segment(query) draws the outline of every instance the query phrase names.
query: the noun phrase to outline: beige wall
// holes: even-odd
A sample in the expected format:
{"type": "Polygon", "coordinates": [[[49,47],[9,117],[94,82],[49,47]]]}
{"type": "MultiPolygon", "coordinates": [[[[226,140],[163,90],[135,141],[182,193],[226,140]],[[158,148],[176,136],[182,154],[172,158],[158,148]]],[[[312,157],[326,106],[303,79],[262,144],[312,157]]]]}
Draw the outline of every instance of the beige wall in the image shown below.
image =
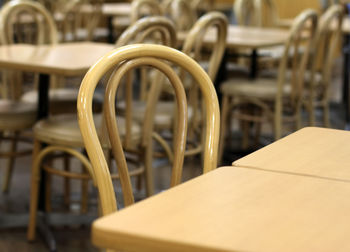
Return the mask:
{"type": "Polygon", "coordinates": [[[299,14],[302,10],[309,8],[320,10],[320,4],[319,0],[274,0],[275,3],[278,11],[281,18],[290,18],[294,17],[299,14]]]}
{"type": "MultiPolygon", "coordinates": [[[[278,11],[281,18],[290,18],[294,17],[299,14],[302,10],[309,8],[311,8],[319,10],[320,8],[320,0],[273,0],[275,3],[278,11]]],[[[233,4],[234,0],[211,0],[221,4],[224,3],[229,5],[233,4]]]]}

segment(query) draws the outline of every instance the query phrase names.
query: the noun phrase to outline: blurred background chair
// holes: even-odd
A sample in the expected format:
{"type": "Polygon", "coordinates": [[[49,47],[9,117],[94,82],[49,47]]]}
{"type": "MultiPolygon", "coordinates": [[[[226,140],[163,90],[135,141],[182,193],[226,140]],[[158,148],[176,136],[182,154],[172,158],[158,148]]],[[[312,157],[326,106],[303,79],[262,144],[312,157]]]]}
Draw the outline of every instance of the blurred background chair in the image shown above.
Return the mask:
{"type": "MultiPolygon", "coordinates": [[[[1,156],[8,159],[3,185],[3,192],[7,192],[9,189],[11,177],[16,156],[20,156],[30,154],[31,150],[17,150],[17,144],[19,140],[31,141],[30,134],[24,139],[22,133],[26,130],[31,129],[36,120],[37,114],[37,104],[19,100],[24,90],[23,83],[23,73],[15,71],[2,70],[2,93],[4,99],[0,99],[0,115],[1,121],[0,125],[1,141],[10,140],[10,150],[2,152],[1,156]]],[[[24,0],[14,0],[4,5],[1,10],[0,15],[0,39],[2,45],[15,43],[16,42],[22,43],[49,44],[53,44],[57,42],[57,34],[54,22],[50,15],[43,6],[38,3],[24,0]]]]}
{"type": "Polygon", "coordinates": [[[331,5],[320,18],[315,37],[315,43],[311,51],[310,64],[310,73],[305,77],[306,95],[304,103],[309,114],[309,125],[315,126],[316,122],[315,114],[321,108],[324,127],[330,127],[330,113],[329,109],[330,97],[330,89],[333,65],[337,55],[341,47],[342,24],[344,13],[344,8],[340,5],[331,5]]]}
{"type": "Polygon", "coordinates": [[[301,110],[304,93],[304,75],[307,66],[310,48],[312,45],[317,23],[317,12],[310,10],[306,10],[295,19],[288,40],[285,44],[284,53],[279,65],[278,74],[277,79],[265,78],[261,78],[251,81],[237,79],[224,82],[221,87],[222,98],[221,115],[221,132],[219,154],[220,159],[222,158],[225,142],[225,136],[231,131],[230,116],[235,111],[235,117],[244,124],[243,140],[242,144],[243,148],[247,148],[249,136],[249,122],[254,122],[257,128],[256,134],[258,139],[260,134],[260,130],[262,122],[270,122],[272,129],[272,133],[275,140],[279,139],[282,135],[282,130],[283,122],[294,123],[297,130],[301,124],[301,110]],[[303,48],[303,55],[299,53],[300,48],[303,48]],[[304,33],[306,27],[308,31],[308,36],[304,33]]]}

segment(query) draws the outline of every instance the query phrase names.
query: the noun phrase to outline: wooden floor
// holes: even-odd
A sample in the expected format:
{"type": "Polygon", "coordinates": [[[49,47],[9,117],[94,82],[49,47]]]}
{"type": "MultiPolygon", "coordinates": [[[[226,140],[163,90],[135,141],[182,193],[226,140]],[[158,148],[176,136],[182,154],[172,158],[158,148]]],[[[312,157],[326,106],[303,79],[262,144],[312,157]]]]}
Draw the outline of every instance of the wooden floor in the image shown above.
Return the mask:
{"type": "MultiPolygon", "coordinates": [[[[27,213],[29,202],[29,188],[31,161],[31,157],[23,157],[17,161],[13,177],[11,189],[8,194],[0,194],[0,214],[9,213],[27,213]]],[[[90,241],[90,228],[87,224],[86,226],[77,226],[69,227],[65,226],[55,227],[51,227],[58,246],[58,251],[86,251],[99,251],[93,247],[90,241]]],[[[36,241],[32,243],[26,242],[26,227],[21,228],[0,229],[0,252],[15,251],[20,251],[24,252],[28,251],[39,252],[48,250],[40,236],[38,236],[36,241]]],[[[332,113],[331,120],[333,128],[344,128],[344,107],[340,102],[341,94],[340,90],[341,82],[341,67],[338,67],[332,85],[333,86],[332,93],[332,113]]],[[[233,146],[230,151],[225,153],[225,157],[224,164],[229,164],[233,161],[246,153],[239,150],[239,140],[240,135],[236,133],[232,140],[233,146]]],[[[157,190],[159,191],[167,188],[169,175],[170,169],[163,165],[158,165],[156,172],[157,190]]],[[[62,202],[62,180],[56,177],[53,184],[53,203],[54,211],[63,211],[60,207],[62,202]]],[[[184,172],[184,179],[186,180],[199,175],[201,171],[199,167],[199,160],[194,159],[186,160],[184,172]]],[[[96,204],[96,191],[91,188],[90,195],[89,213],[97,215],[96,204]]],[[[79,182],[72,181],[72,201],[79,199],[79,192],[80,186],[79,182]]],[[[79,203],[72,203],[69,210],[79,211],[79,203]]],[[[120,188],[117,184],[117,196],[120,202],[120,188]]],[[[265,142],[265,144],[269,143],[268,135],[265,142]]],[[[4,167],[3,161],[0,161],[0,166],[4,167]]],[[[139,198],[142,198],[143,192],[140,192],[139,198]]],[[[336,65],[341,66],[341,59],[336,65]]],[[[2,181],[3,175],[0,176],[2,181]]],[[[0,174],[4,174],[1,170],[0,174]]]]}

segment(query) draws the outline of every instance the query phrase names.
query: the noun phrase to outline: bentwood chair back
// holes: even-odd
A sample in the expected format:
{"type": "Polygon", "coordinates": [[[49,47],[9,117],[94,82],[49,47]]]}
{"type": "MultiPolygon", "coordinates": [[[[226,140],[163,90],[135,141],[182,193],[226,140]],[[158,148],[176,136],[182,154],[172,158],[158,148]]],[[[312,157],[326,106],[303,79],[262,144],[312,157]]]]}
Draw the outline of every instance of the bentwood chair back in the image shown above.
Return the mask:
{"type": "Polygon", "coordinates": [[[57,32],[55,23],[50,13],[46,10],[44,6],[33,1],[25,0],[13,0],[2,7],[1,12],[2,16],[1,17],[0,29],[2,29],[1,44],[25,43],[38,44],[52,44],[58,42],[57,32]],[[37,28],[38,29],[33,29],[33,22],[37,28]]]}
{"type": "Polygon", "coordinates": [[[258,21],[257,16],[255,2],[255,0],[235,0],[233,7],[233,12],[235,16],[235,19],[238,25],[243,26],[257,26],[258,21]]]}
{"type": "Polygon", "coordinates": [[[197,19],[196,9],[192,6],[190,1],[182,0],[167,0],[162,3],[163,7],[163,11],[165,15],[169,17],[175,24],[177,31],[186,31],[190,30],[196,21],[197,19]]]}
{"type": "MultiPolygon", "coordinates": [[[[124,74],[133,68],[145,65],[156,68],[166,75],[174,88],[178,103],[177,104],[178,129],[175,139],[175,143],[177,147],[175,151],[176,158],[174,161],[171,178],[171,186],[180,184],[186,141],[187,119],[187,104],[185,92],[183,85],[177,74],[169,64],[173,64],[186,69],[196,80],[203,94],[207,111],[205,122],[206,122],[206,137],[204,170],[209,171],[216,168],[217,151],[219,131],[219,107],[217,97],[212,83],[209,77],[201,67],[192,59],[188,56],[174,49],[160,45],[154,45],[136,44],[119,48],[107,54],[98,61],[88,72],[84,78],[81,85],[78,100],[78,112],[79,124],[87,152],[91,161],[99,193],[103,216],[117,210],[115,195],[107,163],[104,157],[103,150],[100,143],[94,123],[92,111],[91,107],[93,94],[100,79],[109,71],[115,71],[109,82],[106,89],[104,112],[109,137],[112,144],[113,154],[115,158],[122,157],[123,162],[118,163],[118,168],[122,178],[126,180],[125,182],[129,188],[130,195],[132,190],[126,162],[121,143],[115,118],[115,98],[116,90],[120,84],[120,80],[124,74]]],[[[149,99],[147,106],[147,113],[154,113],[156,99],[149,99]]],[[[151,119],[143,125],[145,131],[153,128],[153,121],[151,119]]],[[[150,134],[145,138],[144,145],[150,145],[152,137],[150,134]]],[[[151,148],[147,148],[148,155],[152,155],[151,148]]],[[[154,85],[153,88],[159,88],[154,85]]]]}
{"type": "MultiPolygon", "coordinates": [[[[139,20],[122,33],[116,43],[116,47],[119,47],[130,44],[142,43],[155,44],[162,44],[171,47],[175,47],[177,39],[176,36],[176,30],[173,23],[165,17],[159,16],[154,16],[152,17],[145,17],[139,20]]],[[[132,124],[132,123],[135,112],[137,113],[142,115],[141,122],[144,117],[145,102],[148,97],[150,86],[153,80],[156,76],[151,72],[145,68],[140,68],[139,90],[140,93],[138,99],[142,102],[133,101],[133,71],[127,73],[126,83],[124,93],[125,100],[117,103],[118,112],[125,117],[127,126],[132,124]],[[142,112],[136,112],[142,106],[142,112]]],[[[131,145],[131,137],[130,127],[126,127],[126,134],[124,140],[124,147],[127,148],[131,145]]],[[[152,191],[149,187],[147,191],[152,191]]]]}
{"type": "Polygon", "coordinates": [[[330,127],[329,112],[329,89],[331,81],[331,76],[334,60],[341,46],[342,24],[344,13],[344,8],[340,5],[331,5],[321,17],[317,28],[314,45],[311,52],[310,62],[311,66],[311,78],[307,86],[308,90],[307,97],[306,106],[309,113],[309,124],[313,127],[315,124],[315,110],[319,108],[323,109],[323,125],[326,127],[330,127]]]}
{"type": "Polygon", "coordinates": [[[160,3],[156,0],[133,0],[131,4],[131,15],[130,13],[131,24],[135,22],[139,19],[146,16],[158,15],[162,15],[163,13],[160,3]]]}
{"type": "MultiPolygon", "coordinates": [[[[224,14],[217,12],[209,12],[200,18],[189,32],[183,46],[182,52],[190,56],[198,62],[200,62],[213,82],[215,81],[221,61],[225,51],[228,21],[224,14]],[[215,38],[214,46],[209,48],[203,44],[204,38],[208,33],[215,38]]],[[[200,135],[204,133],[204,130],[203,126],[201,122],[202,115],[205,110],[201,100],[201,95],[198,89],[198,85],[195,85],[194,81],[189,78],[181,71],[180,72],[181,78],[185,80],[189,86],[186,86],[189,99],[189,105],[192,110],[192,116],[189,123],[190,140],[192,147],[188,146],[187,148],[186,155],[189,154],[195,155],[203,152],[203,136],[200,135]]]]}

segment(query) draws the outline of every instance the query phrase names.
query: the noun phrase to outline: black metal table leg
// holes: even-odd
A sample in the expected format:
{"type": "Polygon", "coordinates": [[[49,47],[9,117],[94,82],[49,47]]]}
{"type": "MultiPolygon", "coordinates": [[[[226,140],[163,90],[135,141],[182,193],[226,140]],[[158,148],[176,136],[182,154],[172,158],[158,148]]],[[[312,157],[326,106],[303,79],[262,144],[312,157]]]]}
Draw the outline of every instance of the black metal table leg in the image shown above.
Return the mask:
{"type": "Polygon", "coordinates": [[[251,54],[251,58],[250,75],[251,79],[255,79],[257,75],[258,66],[257,63],[258,56],[257,51],[256,49],[253,49],[251,54]]]}
{"type": "Polygon", "coordinates": [[[345,105],[345,124],[346,122],[345,128],[346,130],[350,130],[350,111],[349,90],[350,60],[350,37],[347,33],[344,37],[343,56],[344,54],[343,71],[343,102],[345,105]]]}
{"type": "MultiPolygon", "coordinates": [[[[38,213],[38,221],[37,226],[39,234],[40,234],[51,252],[57,251],[56,241],[55,240],[53,234],[49,228],[45,211],[45,187],[46,173],[41,169],[41,175],[39,196],[38,209],[40,213],[38,213]]],[[[38,102],[38,114],[37,116],[38,120],[48,117],[49,111],[49,86],[50,84],[49,75],[45,74],[40,74],[39,79],[38,102]]]]}
{"type": "Polygon", "coordinates": [[[113,16],[109,16],[107,17],[108,33],[108,43],[115,43],[114,35],[113,32],[114,34],[113,21],[113,16]]]}

